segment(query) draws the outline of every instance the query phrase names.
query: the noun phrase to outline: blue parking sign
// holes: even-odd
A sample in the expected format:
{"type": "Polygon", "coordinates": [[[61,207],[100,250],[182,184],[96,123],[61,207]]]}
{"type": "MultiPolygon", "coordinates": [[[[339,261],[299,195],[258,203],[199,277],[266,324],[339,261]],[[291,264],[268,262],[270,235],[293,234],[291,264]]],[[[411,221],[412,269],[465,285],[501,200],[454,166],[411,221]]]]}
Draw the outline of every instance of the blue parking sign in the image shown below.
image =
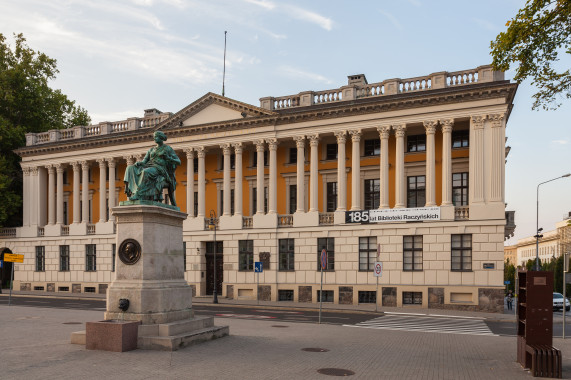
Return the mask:
{"type": "Polygon", "coordinates": [[[254,263],[255,265],[254,269],[255,273],[262,273],[263,271],[263,263],[261,262],[256,262],[254,263]]]}

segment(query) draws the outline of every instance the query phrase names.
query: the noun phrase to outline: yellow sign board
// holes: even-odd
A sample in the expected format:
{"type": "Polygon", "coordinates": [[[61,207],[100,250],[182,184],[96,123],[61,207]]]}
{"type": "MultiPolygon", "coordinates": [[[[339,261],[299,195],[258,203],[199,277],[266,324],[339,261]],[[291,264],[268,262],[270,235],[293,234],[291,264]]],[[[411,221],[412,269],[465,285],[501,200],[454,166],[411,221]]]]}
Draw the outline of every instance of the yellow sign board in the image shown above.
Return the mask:
{"type": "Polygon", "coordinates": [[[4,261],[8,262],[23,263],[24,261],[24,255],[22,254],[15,254],[5,253],[4,256],[4,261]]]}

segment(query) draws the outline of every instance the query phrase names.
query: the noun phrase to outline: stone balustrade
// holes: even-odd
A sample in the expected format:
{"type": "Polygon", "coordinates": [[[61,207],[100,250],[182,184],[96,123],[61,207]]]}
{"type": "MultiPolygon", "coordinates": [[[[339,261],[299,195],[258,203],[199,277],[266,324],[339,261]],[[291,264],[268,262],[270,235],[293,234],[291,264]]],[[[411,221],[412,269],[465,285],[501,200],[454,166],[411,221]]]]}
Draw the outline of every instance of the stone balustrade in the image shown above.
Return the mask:
{"type": "Polygon", "coordinates": [[[469,206],[458,206],[456,207],[455,208],[455,220],[469,220],[469,206]]]}
{"type": "Polygon", "coordinates": [[[17,229],[15,228],[1,228],[0,231],[0,237],[16,237],[17,235],[17,229]]]}

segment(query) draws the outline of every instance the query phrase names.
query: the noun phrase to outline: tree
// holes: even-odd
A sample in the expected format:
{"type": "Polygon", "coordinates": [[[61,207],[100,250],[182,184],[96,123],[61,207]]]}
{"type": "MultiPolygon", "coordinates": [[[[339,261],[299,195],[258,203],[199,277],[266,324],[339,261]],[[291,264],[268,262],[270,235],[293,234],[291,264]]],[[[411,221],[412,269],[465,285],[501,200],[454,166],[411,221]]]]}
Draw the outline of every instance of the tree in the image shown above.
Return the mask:
{"type": "Polygon", "coordinates": [[[49,81],[55,79],[58,72],[55,60],[40,52],[31,50],[22,34],[14,35],[15,44],[12,50],[4,35],[0,34],[0,226],[12,226],[21,225],[21,209],[22,177],[19,165],[20,159],[13,151],[25,144],[25,132],[43,132],[53,129],[60,129],[80,125],[88,125],[90,121],[87,111],[77,105],[59,90],[52,89],[49,85],[49,81]]]}
{"type": "Polygon", "coordinates": [[[516,270],[515,265],[511,263],[509,259],[507,259],[504,265],[504,281],[510,281],[510,282],[507,286],[508,291],[510,290],[513,292],[515,288],[515,276],[516,270]]]}
{"type": "Polygon", "coordinates": [[[562,103],[557,99],[562,95],[571,99],[571,73],[565,64],[561,73],[555,66],[559,58],[559,53],[571,54],[571,0],[528,0],[525,7],[519,10],[518,14],[506,23],[507,30],[499,34],[491,44],[494,70],[507,71],[513,63],[518,65],[514,79],[520,83],[529,77],[538,90],[533,96],[535,100],[532,109],[537,109],[541,107],[546,110],[558,108],[562,103]]]}

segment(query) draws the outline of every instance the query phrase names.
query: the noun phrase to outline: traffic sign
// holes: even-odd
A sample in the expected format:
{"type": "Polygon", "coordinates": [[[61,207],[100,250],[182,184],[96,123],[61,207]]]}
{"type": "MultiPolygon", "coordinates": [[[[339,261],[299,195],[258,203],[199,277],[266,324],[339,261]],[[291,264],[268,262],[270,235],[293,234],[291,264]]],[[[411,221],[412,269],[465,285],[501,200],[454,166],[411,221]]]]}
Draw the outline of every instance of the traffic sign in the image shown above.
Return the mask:
{"type": "Polygon", "coordinates": [[[18,254],[4,253],[4,261],[8,262],[23,263],[24,261],[24,255],[22,254],[18,254]]]}
{"type": "Polygon", "coordinates": [[[504,281],[504,285],[509,285],[511,282],[512,281],[506,280],[504,281]]]}
{"type": "Polygon", "coordinates": [[[326,249],[322,249],[321,254],[320,261],[322,270],[326,270],[327,268],[327,253],[326,249]]]}
{"type": "Polygon", "coordinates": [[[263,271],[263,262],[256,262],[254,263],[255,265],[254,272],[257,273],[262,273],[263,271]]]}
{"type": "Polygon", "coordinates": [[[377,277],[382,277],[382,270],[383,266],[382,262],[375,262],[374,265],[374,276],[377,277]]]}

